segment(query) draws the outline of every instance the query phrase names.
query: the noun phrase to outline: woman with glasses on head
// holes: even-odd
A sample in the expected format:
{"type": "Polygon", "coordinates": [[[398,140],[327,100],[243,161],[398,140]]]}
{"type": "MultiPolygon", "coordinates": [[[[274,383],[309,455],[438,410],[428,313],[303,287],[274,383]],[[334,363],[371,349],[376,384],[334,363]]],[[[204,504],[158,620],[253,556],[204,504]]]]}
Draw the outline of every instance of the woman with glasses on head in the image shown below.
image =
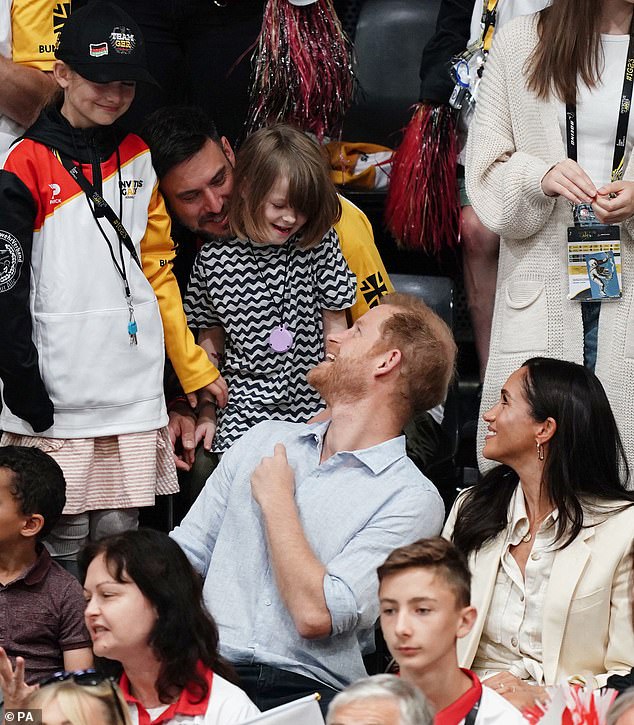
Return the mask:
{"type": "Polygon", "coordinates": [[[24,706],[28,709],[42,711],[42,725],[132,725],[132,721],[125,701],[119,688],[115,683],[91,670],[73,673],[63,672],[45,681],[28,699],[24,706]]]}
{"type": "Polygon", "coordinates": [[[134,723],[195,723],[199,725],[233,725],[258,715],[259,711],[242,690],[231,682],[236,679],[230,667],[218,654],[218,635],[215,623],[203,606],[201,582],[178,545],[165,534],[148,529],[113,536],[88,545],[80,556],[80,565],[85,575],[84,591],[87,600],[86,621],[96,656],[118,661],[123,669],[120,685],[134,723]]]}

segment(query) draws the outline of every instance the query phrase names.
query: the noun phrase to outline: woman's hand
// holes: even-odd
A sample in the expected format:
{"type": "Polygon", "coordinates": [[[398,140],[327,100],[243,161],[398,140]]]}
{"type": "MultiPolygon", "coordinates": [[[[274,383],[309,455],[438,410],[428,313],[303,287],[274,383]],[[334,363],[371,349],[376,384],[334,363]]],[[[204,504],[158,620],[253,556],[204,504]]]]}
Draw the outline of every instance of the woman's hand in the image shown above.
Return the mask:
{"type": "Polygon", "coordinates": [[[0,646],[0,684],[4,698],[4,707],[5,711],[11,709],[24,709],[27,699],[31,693],[38,689],[38,685],[28,686],[24,680],[25,662],[22,657],[16,657],[15,671],[13,668],[11,662],[4,649],[0,646]]]}
{"type": "Polygon", "coordinates": [[[597,191],[591,179],[577,162],[570,159],[565,159],[553,166],[544,176],[541,181],[541,188],[546,196],[562,196],[573,204],[586,203],[592,202],[596,198],[597,191]]]}
{"type": "Polygon", "coordinates": [[[610,224],[621,222],[634,215],[634,182],[626,181],[616,181],[608,184],[600,188],[592,206],[597,218],[601,223],[610,224]]]}
{"type": "Polygon", "coordinates": [[[549,699],[546,688],[535,685],[531,685],[509,673],[503,672],[486,679],[483,684],[494,690],[521,711],[529,707],[533,707],[537,701],[542,702],[549,699]]]}

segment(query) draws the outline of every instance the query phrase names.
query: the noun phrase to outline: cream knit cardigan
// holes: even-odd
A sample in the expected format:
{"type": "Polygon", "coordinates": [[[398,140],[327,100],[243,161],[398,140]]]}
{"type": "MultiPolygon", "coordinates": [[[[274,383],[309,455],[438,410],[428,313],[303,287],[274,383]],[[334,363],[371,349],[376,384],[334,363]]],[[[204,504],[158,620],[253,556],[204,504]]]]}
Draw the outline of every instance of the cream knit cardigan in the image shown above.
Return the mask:
{"type": "MultiPolygon", "coordinates": [[[[571,205],[564,199],[544,196],[540,183],[547,170],[567,156],[558,121],[558,101],[542,101],[526,87],[526,66],[537,41],[537,15],[515,18],[498,33],[481,83],[475,117],[469,131],[466,167],[467,190],[477,214],[484,225],[501,236],[500,253],[490,352],[481,405],[481,413],[494,404],[507,377],[530,356],[548,356],[583,363],[583,328],[580,303],[568,300],[566,228],[572,224],[571,205]]],[[[605,388],[619,426],[628,457],[634,468],[634,321],[632,307],[634,275],[629,266],[634,258],[634,217],[621,224],[623,299],[601,304],[596,371],[605,388]]],[[[486,428],[480,420],[478,435],[478,452],[482,469],[493,465],[480,457],[486,428]]],[[[633,164],[626,158],[625,180],[634,179],[633,164]]],[[[597,113],[618,113],[618,109],[597,109],[597,113]]]]}

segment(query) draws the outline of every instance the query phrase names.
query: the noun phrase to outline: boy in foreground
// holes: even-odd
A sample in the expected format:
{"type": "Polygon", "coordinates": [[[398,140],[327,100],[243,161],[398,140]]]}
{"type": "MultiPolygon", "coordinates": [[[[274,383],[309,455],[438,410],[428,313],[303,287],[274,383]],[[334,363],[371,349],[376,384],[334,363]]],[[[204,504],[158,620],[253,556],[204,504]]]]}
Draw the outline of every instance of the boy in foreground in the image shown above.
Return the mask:
{"type": "Polygon", "coordinates": [[[476,609],[470,605],[470,575],[465,558],[451,543],[439,537],[425,539],[394,550],[378,570],[381,626],[384,638],[391,654],[399,666],[401,678],[420,689],[436,710],[434,725],[512,725],[525,722],[520,712],[494,691],[482,685],[475,673],[458,667],[455,641],[468,633],[476,620],[476,609]]]}
{"type": "Polygon", "coordinates": [[[53,561],[41,541],[59,520],[65,503],[65,479],[59,466],[50,456],[35,448],[7,446],[0,448],[0,613],[0,688],[8,701],[16,688],[21,689],[23,679],[32,683],[49,676],[59,670],[77,670],[91,667],[93,660],[90,638],[84,624],[85,605],[82,587],[74,577],[53,561]]]}

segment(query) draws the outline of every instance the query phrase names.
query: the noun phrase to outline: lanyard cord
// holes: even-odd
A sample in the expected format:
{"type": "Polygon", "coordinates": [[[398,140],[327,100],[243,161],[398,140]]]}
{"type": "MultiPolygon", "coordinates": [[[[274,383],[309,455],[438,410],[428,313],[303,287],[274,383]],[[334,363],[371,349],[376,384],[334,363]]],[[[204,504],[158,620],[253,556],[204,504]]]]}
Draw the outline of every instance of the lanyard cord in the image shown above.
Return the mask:
{"type": "MultiPolygon", "coordinates": [[[[284,316],[286,295],[287,283],[287,276],[289,265],[290,240],[287,240],[284,245],[285,251],[284,282],[281,303],[278,309],[278,313],[280,317],[280,325],[284,327],[284,316]]],[[[277,303],[272,291],[267,282],[254,250],[253,244],[250,240],[249,246],[252,256],[256,264],[260,276],[266,287],[268,293],[274,305],[277,306],[277,303]]]]}
{"type": "MultiPolygon", "coordinates": [[[[98,228],[107,245],[114,265],[124,284],[126,299],[131,298],[131,294],[123,254],[123,244],[121,238],[117,237],[119,242],[118,246],[120,265],[117,261],[113,247],[109,239],[101,225],[99,219],[100,215],[96,208],[87,195],[84,196],[92,213],[98,228]]],[[[123,201],[120,155],[118,146],[116,149],[117,163],[117,170],[119,185],[119,220],[122,217],[123,201]]],[[[98,183],[92,185],[101,193],[101,177],[98,183]]]]}
{"type": "Polygon", "coordinates": [[[484,0],[483,12],[481,20],[482,30],[480,41],[484,51],[487,53],[490,49],[497,19],[497,7],[499,0],[484,0]]]}
{"type": "MultiPolygon", "coordinates": [[[[613,159],[611,178],[612,182],[622,180],[624,172],[624,161],[627,139],[630,111],[634,87],[634,14],[630,26],[630,37],[624,74],[623,84],[613,159]]],[[[576,103],[566,105],[566,137],[568,158],[578,161],[577,134],[577,122],[576,103]]]]}

